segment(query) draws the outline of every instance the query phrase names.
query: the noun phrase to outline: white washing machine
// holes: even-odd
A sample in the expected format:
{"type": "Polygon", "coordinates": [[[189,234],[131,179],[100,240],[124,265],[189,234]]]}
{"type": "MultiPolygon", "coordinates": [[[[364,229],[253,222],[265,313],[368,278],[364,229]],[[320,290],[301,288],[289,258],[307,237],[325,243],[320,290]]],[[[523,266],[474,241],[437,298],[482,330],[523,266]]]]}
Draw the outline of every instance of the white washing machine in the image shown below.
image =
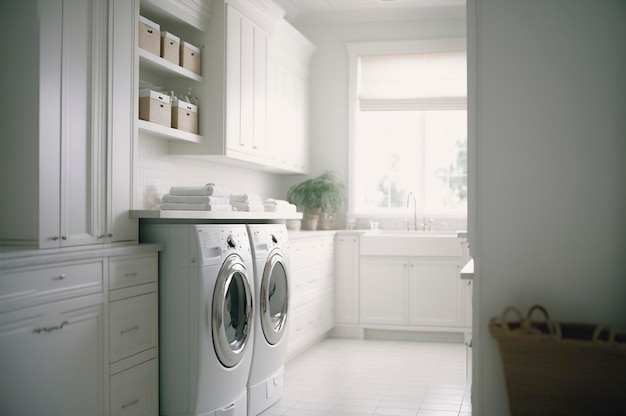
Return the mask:
{"type": "Polygon", "coordinates": [[[252,358],[253,328],[253,265],[246,225],[143,224],[140,228],[140,242],[153,242],[164,243],[166,247],[159,257],[159,353],[160,415],[227,416],[247,416],[247,384],[252,358]]]}
{"type": "Polygon", "coordinates": [[[252,362],[248,384],[248,416],[257,415],[278,401],[282,395],[284,384],[284,364],[286,352],[290,285],[289,252],[287,231],[284,224],[249,224],[248,229],[253,256],[255,303],[254,319],[255,325],[252,362]]]}

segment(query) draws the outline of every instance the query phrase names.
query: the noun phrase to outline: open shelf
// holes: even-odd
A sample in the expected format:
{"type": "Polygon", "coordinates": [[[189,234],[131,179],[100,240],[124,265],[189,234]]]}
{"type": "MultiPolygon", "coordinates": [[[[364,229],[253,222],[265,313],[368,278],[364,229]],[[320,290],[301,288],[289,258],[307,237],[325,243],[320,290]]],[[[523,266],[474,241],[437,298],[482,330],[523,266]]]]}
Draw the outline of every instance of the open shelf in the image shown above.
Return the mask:
{"type": "Polygon", "coordinates": [[[194,143],[200,143],[202,139],[202,136],[195,134],[168,127],[155,123],[139,119],[137,122],[137,126],[140,132],[151,134],[163,138],[173,140],[179,140],[194,143]]]}
{"type": "Polygon", "coordinates": [[[203,79],[203,77],[187,69],[172,63],[152,53],[141,48],[138,48],[139,59],[142,70],[146,69],[153,73],[167,77],[173,77],[183,79],[189,79],[200,83],[203,79]]]}

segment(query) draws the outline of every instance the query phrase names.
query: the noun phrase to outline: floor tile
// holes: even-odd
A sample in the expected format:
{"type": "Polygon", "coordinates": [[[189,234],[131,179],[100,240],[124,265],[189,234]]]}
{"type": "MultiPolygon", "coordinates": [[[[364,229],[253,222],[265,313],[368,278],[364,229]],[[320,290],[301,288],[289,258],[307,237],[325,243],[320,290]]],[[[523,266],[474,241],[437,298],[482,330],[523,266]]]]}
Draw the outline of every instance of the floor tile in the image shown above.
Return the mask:
{"type": "Polygon", "coordinates": [[[281,400],[264,412],[264,416],[471,416],[470,389],[466,382],[465,346],[461,344],[372,340],[330,339],[322,341],[285,364],[285,388],[281,400]]]}

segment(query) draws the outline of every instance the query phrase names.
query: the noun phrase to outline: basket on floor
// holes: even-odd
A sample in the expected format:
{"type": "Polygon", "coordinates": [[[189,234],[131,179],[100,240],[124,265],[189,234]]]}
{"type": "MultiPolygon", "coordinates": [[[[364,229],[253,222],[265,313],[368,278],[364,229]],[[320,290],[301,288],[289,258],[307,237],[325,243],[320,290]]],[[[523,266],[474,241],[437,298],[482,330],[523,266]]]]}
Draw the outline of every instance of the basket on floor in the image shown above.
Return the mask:
{"type": "Polygon", "coordinates": [[[511,416],[560,415],[626,415],[626,333],[601,325],[559,323],[549,317],[544,307],[535,304],[525,317],[514,307],[507,307],[498,318],[492,318],[489,325],[490,334],[498,341],[504,372],[511,416]],[[532,320],[531,316],[536,310],[544,315],[541,320],[532,320]],[[508,321],[509,314],[516,314],[516,321],[508,321]]]}

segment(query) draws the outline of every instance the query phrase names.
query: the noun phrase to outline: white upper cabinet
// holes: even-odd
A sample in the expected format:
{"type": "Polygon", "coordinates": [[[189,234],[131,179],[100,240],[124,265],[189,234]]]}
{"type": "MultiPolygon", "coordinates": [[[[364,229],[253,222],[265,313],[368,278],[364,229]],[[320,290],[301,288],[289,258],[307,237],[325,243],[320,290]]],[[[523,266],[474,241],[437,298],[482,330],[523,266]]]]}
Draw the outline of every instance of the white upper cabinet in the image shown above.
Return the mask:
{"type": "Polygon", "coordinates": [[[212,160],[283,173],[305,173],[308,169],[308,66],[313,46],[282,18],[284,12],[273,1],[217,0],[212,3],[212,14],[203,41],[203,73],[207,74],[204,78],[199,110],[201,143],[193,144],[178,141],[170,143],[170,153],[175,154],[198,156],[212,160]]]}
{"type": "Polygon", "coordinates": [[[273,165],[283,170],[299,173],[308,173],[309,165],[309,122],[309,65],[311,57],[315,50],[314,45],[295,29],[285,21],[281,19],[276,25],[275,31],[269,43],[267,76],[268,88],[268,127],[269,147],[268,156],[271,160],[273,165]]]}
{"type": "Polygon", "coordinates": [[[1,161],[10,172],[3,172],[0,182],[4,194],[0,227],[0,239],[5,244],[33,245],[46,248],[87,245],[135,238],[127,213],[129,206],[122,200],[107,206],[107,196],[117,195],[117,185],[121,183],[127,200],[130,192],[129,177],[115,178],[107,177],[107,162],[118,163],[107,152],[107,124],[108,0],[65,0],[31,1],[3,4],[3,27],[14,35],[29,27],[34,35],[26,36],[10,54],[15,65],[5,65],[3,79],[10,80],[6,93],[17,100],[27,103],[25,108],[16,105],[2,112],[2,123],[11,139],[2,144],[1,161]]]}

